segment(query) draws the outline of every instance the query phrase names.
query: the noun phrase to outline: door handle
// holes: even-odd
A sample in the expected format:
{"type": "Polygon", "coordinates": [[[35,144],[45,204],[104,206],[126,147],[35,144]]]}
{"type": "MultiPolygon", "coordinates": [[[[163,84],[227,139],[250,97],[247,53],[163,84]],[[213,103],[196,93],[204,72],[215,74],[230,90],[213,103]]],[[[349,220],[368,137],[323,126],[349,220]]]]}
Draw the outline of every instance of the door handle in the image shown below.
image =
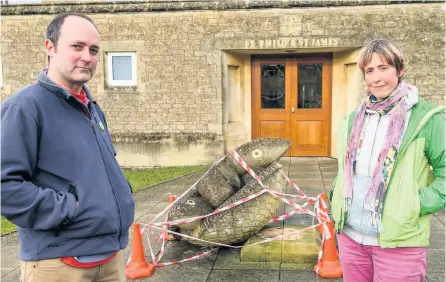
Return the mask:
{"type": "Polygon", "coordinates": [[[292,113],[296,112],[295,111],[294,106],[291,110],[292,113]]]}

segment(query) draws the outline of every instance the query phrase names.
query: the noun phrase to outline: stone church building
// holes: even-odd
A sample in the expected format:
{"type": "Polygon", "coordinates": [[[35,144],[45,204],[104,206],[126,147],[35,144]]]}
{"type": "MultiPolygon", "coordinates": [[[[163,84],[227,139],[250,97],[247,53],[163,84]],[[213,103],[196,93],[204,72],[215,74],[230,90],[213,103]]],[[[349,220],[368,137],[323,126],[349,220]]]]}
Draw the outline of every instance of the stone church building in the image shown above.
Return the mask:
{"type": "Polygon", "coordinates": [[[441,104],[445,102],[445,1],[409,0],[394,1],[368,0],[252,0],[198,1],[182,0],[163,1],[51,0],[1,0],[1,91],[3,100],[21,88],[35,81],[37,74],[48,64],[44,44],[45,29],[56,13],[74,11],[88,14],[97,25],[101,36],[101,52],[96,75],[87,85],[106,113],[118,160],[122,166],[167,166],[211,163],[241,144],[253,139],[267,137],[281,137],[293,141],[288,156],[337,156],[338,119],[354,109],[364,96],[364,81],[356,62],[359,49],[372,39],[387,38],[403,49],[406,60],[405,80],[419,88],[421,96],[429,101],[441,104]]]}

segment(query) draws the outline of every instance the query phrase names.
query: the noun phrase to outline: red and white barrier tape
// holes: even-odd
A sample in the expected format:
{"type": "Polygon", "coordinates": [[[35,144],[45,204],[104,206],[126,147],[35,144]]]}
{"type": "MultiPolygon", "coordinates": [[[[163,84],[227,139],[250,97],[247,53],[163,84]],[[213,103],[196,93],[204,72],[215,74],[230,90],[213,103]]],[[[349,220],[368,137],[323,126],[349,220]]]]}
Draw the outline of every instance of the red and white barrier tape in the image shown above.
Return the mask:
{"type": "MultiPolygon", "coordinates": [[[[147,231],[146,236],[148,243],[149,248],[151,257],[152,258],[152,262],[156,262],[156,257],[153,251],[153,250],[150,240],[148,232],[147,231]]],[[[163,240],[162,245],[164,248],[164,242],[163,240]]]]}
{"type": "Polygon", "coordinates": [[[312,212],[304,207],[308,205],[307,203],[301,206],[281,196],[285,194],[283,194],[265,189],[258,192],[233,203],[222,208],[214,210],[212,213],[206,215],[177,220],[154,223],[153,222],[152,226],[170,226],[174,225],[191,223],[192,222],[203,219],[209,216],[217,214],[235,207],[259,196],[266,192],[267,192],[280,199],[294,208],[314,216],[318,216],[312,212]]]}
{"type": "MultiPolygon", "coordinates": [[[[240,248],[244,246],[235,246],[219,243],[208,241],[198,238],[194,237],[184,234],[169,230],[168,231],[168,232],[182,237],[188,238],[193,240],[207,243],[219,246],[231,248],[240,248]]],[[[163,230],[162,228],[154,226],[151,226],[156,229],[163,230]]]]}
{"type": "Polygon", "coordinates": [[[252,244],[249,244],[249,246],[251,246],[268,242],[273,241],[280,240],[284,238],[292,235],[296,235],[304,232],[308,230],[317,228],[320,224],[321,225],[326,223],[324,222],[322,223],[304,228],[296,231],[281,235],[279,235],[275,237],[266,239],[267,240],[257,242],[252,244]]]}
{"type": "MultiPolygon", "coordinates": [[[[288,236],[298,234],[307,230],[315,228],[322,225],[326,228],[326,221],[325,221],[315,225],[287,234],[278,236],[274,238],[270,238],[250,245],[255,245],[281,239],[288,236]]],[[[231,248],[240,248],[243,246],[234,246],[208,241],[183,234],[168,230],[167,232],[181,236],[191,239],[207,243],[231,248]]],[[[256,194],[259,194],[263,191],[269,192],[269,193],[278,198],[283,200],[287,203],[291,204],[291,202],[296,209],[291,212],[297,212],[299,209],[307,212],[308,213],[313,213],[307,209],[300,206],[280,196],[280,193],[276,193],[268,190],[263,190],[256,194]]],[[[164,245],[163,243],[159,258],[156,261],[156,265],[160,260],[164,252],[164,245]]],[[[188,259],[177,262],[164,263],[166,265],[175,264],[190,260],[186,260],[188,259]]],[[[152,225],[152,227],[163,231],[166,229],[158,227],[152,225]]],[[[308,203],[303,204],[308,206],[308,203]]],[[[195,259],[199,257],[194,257],[195,259]]]]}
{"type": "Polygon", "coordinates": [[[234,149],[231,154],[234,158],[246,171],[258,181],[259,185],[263,188],[265,188],[260,178],[249,166],[241,157],[234,149]]]}
{"type": "Polygon", "coordinates": [[[161,263],[156,262],[155,266],[159,266],[160,267],[172,265],[179,264],[183,262],[187,262],[198,259],[204,257],[214,251],[218,250],[218,248],[214,248],[214,249],[204,252],[200,252],[198,255],[192,256],[182,260],[169,262],[161,263]]]}
{"type": "MultiPolygon", "coordinates": [[[[160,263],[159,262],[164,253],[164,249],[163,247],[158,258],[154,264],[156,266],[165,266],[178,264],[184,262],[186,262],[201,258],[218,249],[219,248],[215,248],[205,252],[202,252],[197,255],[192,256],[182,260],[160,263]]],[[[311,226],[292,232],[274,237],[275,238],[270,238],[248,245],[251,246],[256,245],[268,242],[280,240],[286,237],[299,234],[311,229],[313,229],[317,227],[322,224],[316,224],[318,225],[311,226]]],[[[222,244],[214,243],[221,246],[233,248],[241,248],[244,246],[234,246],[222,244]]],[[[186,237],[196,240],[204,242],[213,243],[211,242],[199,239],[185,235],[186,237]]],[[[322,249],[320,249],[319,256],[320,258],[322,255],[322,249]]],[[[178,235],[184,235],[180,233],[171,232],[178,235]]],[[[149,238],[147,236],[149,246],[151,246],[149,238]]]]}
{"type": "Polygon", "coordinates": [[[209,216],[217,214],[235,207],[246,202],[255,198],[268,191],[268,190],[264,189],[256,193],[241,199],[241,200],[237,201],[222,208],[214,210],[213,212],[206,215],[176,220],[163,222],[153,223],[151,224],[155,226],[160,226],[165,225],[169,226],[194,222],[194,221],[203,219],[209,216]]]}
{"type": "MultiPolygon", "coordinates": [[[[325,221],[329,221],[331,220],[329,216],[325,211],[320,208],[320,205],[327,207],[327,205],[322,197],[319,195],[317,198],[315,205],[315,209],[317,216],[318,222],[321,223],[325,217],[325,221]]],[[[330,239],[331,237],[331,233],[326,224],[323,225],[324,231],[324,235],[326,239],[330,239]]]]}
{"type": "MultiPolygon", "coordinates": [[[[284,220],[290,217],[295,214],[302,214],[304,213],[297,209],[295,209],[283,215],[276,217],[275,217],[270,220],[270,223],[273,223],[279,221],[284,220]]],[[[304,207],[309,204],[307,203],[305,203],[305,204],[301,206],[304,207]]]]}
{"type": "Polygon", "coordinates": [[[323,249],[325,242],[325,234],[323,234],[322,237],[319,251],[317,263],[315,270],[316,273],[319,274],[319,269],[323,254],[323,249]]]}
{"type": "MultiPolygon", "coordinates": [[[[300,233],[318,226],[323,225],[325,231],[322,238],[318,261],[319,262],[322,256],[325,238],[328,234],[328,240],[330,237],[330,233],[325,223],[330,220],[329,215],[319,208],[319,201],[325,210],[327,207],[325,201],[319,196],[315,198],[309,197],[297,186],[295,182],[283,174],[288,183],[298,191],[301,196],[284,194],[266,189],[260,178],[241,157],[234,149],[231,154],[234,158],[259,184],[264,189],[258,192],[206,215],[172,221],[156,222],[154,221],[167,211],[179,200],[191,190],[206,174],[205,174],[192,186],[172,203],[171,203],[159,214],[152,219],[150,223],[145,225],[141,232],[144,233],[145,228],[152,227],[161,231],[162,240],[161,249],[157,259],[155,258],[148,234],[147,238],[153,262],[157,266],[164,266],[177,264],[188,261],[194,260],[202,257],[214,251],[218,248],[178,261],[159,263],[165,251],[165,239],[162,233],[167,232],[191,239],[226,247],[235,248],[240,248],[243,246],[235,246],[207,241],[169,230],[167,228],[173,225],[189,223],[194,221],[203,219],[209,216],[214,215],[235,207],[259,196],[266,192],[288,204],[294,208],[294,210],[284,215],[272,219],[270,222],[274,222],[285,219],[301,211],[317,218],[319,223],[315,225],[285,235],[281,235],[258,242],[250,245],[255,245],[281,239],[288,236],[300,233]],[[284,196],[289,196],[306,200],[307,202],[303,206],[284,198],[284,196]],[[316,213],[312,212],[305,207],[309,204],[314,204],[316,213]]],[[[222,161],[225,157],[216,162],[213,166],[222,161]]],[[[127,262],[130,262],[131,256],[127,262]]]]}
{"type": "Polygon", "coordinates": [[[314,205],[315,201],[315,199],[311,197],[306,196],[302,189],[298,187],[296,183],[285,175],[286,174],[282,174],[290,185],[290,186],[295,188],[302,197],[304,197],[305,200],[311,204],[314,205]]]}
{"type": "Polygon", "coordinates": [[[298,209],[302,211],[315,217],[317,217],[317,215],[306,208],[299,205],[281,196],[280,195],[280,194],[275,191],[267,190],[267,192],[271,194],[273,196],[279,199],[293,207],[294,209],[298,209]]]}
{"type": "Polygon", "coordinates": [[[174,204],[184,196],[191,190],[196,186],[199,181],[204,178],[210,170],[211,169],[222,161],[227,157],[225,156],[224,156],[215,163],[213,164],[211,168],[209,168],[207,172],[200,177],[193,185],[177,198],[176,197],[175,201],[169,204],[168,205],[165,209],[153,218],[149,223],[150,224],[154,223],[157,219],[170,209],[174,204]]]}

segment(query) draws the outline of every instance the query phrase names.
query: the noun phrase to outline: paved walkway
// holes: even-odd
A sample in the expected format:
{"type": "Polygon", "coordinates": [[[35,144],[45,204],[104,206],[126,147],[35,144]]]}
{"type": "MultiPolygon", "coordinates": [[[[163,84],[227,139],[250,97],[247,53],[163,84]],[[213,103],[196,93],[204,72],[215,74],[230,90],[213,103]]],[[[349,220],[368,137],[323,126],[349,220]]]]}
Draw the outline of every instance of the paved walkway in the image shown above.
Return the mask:
{"type": "MultiPolygon", "coordinates": [[[[240,263],[240,250],[222,248],[213,254],[199,260],[166,267],[158,267],[152,277],[137,281],[232,281],[333,281],[342,281],[342,279],[320,279],[312,270],[294,270],[288,264],[254,263],[240,263]]],[[[330,190],[336,173],[337,165],[336,160],[328,158],[282,158],[280,162],[284,167],[285,171],[305,192],[309,196],[314,196],[330,190]]],[[[204,172],[199,172],[143,190],[135,194],[136,203],[135,220],[139,222],[148,222],[168,205],[169,193],[179,195],[193,184],[204,172]]],[[[426,282],[445,281],[445,215],[444,210],[432,216],[431,225],[431,245],[428,250],[428,268],[426,282]]],[[[19,250],[19,245],[16,232],[1,238],[1,281],[19,281],[20,269],[17,257],[19,250]]],[[[184,241],[168,242],[162,262],[181,259],[197,254],[201,249],[184,241]]],[[[310,225],[313,218],[306,215],[300,215],[277,224],[310,225]]],[[[125,252],[125,257],[128,258],[130,251],[130,243],[125,252]]],[[[146,239],[144,241],[146,255],[149,256],[146,239]]],[[[287,193],[296,193],[294,189],[287,187],[287,193]]],[[[159,250],[159,245],[153,247],[159,250]]],[[[283,213],[285,207],[279,212],[283,213]]]]}

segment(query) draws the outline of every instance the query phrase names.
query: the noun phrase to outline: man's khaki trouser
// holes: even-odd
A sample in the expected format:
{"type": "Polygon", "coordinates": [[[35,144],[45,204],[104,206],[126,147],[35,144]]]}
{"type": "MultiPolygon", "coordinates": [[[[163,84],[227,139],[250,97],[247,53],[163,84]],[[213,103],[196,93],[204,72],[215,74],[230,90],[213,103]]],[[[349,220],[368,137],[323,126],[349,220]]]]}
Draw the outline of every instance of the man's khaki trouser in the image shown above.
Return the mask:
{"type": "Polygon", "coordinates": [[[57,259],[52,259],[36,261],[20,261],[21,273],[20,281],[23,282],[106,282],[125,282],[125,271],[122,251],[120,251],[114,258],[105,264],[89,268],[78,268],[68,265],[57,259]]]}

